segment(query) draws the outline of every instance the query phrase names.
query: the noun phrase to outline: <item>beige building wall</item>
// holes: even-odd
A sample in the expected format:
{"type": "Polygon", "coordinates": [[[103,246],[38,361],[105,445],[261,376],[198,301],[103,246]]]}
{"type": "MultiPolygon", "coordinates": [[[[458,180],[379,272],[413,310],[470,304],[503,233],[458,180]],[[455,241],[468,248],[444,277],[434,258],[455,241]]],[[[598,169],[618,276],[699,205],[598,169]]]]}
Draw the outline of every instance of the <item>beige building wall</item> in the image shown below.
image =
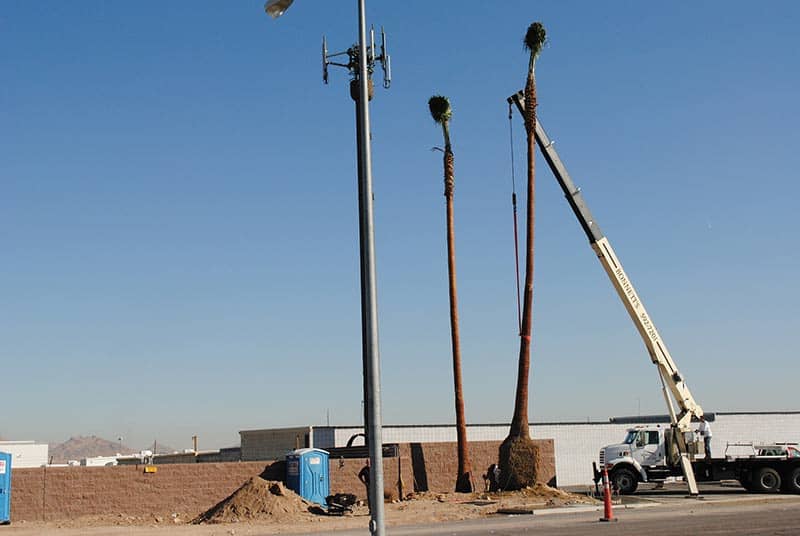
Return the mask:
{"type": "Polygon", "coordinates": [[[12,468],[25,468],[38,467],[48,464],[49,445],[45,443],[36,443],[33,441],[0,441],[0,452],[4,452],[10,454],[12,458],[11,464],[12,468]]]}

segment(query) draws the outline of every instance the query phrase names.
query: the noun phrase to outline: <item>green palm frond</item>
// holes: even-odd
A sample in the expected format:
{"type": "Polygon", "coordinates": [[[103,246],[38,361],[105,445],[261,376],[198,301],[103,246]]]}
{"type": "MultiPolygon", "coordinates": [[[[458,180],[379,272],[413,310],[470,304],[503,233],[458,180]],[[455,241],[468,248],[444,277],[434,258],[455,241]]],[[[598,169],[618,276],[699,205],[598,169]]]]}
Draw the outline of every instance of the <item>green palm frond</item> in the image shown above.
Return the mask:
{"type": "Polygon", "coordinates": [[[449,121],[452,116],[452,110],[448,97],[437,95],[431,97],[428,102],[429,109],[432,117],[436,123],[441,124],[449,121]]]}
{"type": "Polygon", "coordinates": [[[541,22],[533,22],[528,29],[524,41],[525,49],[531,52],[532,59],[538,57],[546,41],[546,32],[544,27],[541,22]]]}

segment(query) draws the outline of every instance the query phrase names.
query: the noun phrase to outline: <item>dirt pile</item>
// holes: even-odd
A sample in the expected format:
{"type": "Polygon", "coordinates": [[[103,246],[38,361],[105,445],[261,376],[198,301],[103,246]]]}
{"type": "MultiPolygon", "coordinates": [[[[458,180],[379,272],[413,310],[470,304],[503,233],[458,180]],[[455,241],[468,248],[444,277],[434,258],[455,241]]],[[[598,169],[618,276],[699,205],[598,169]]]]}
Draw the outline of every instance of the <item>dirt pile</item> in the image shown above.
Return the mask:
{"type": "Polygon", "coordinates": [[[587,498],[586,496],[568,492],[555,488],[554,488],[542,483],[537,483],[533,486],[521,489],[520,493],[525,496],[552,499],[558,499],[566,501],[572,501],[585,502],[587,498]]]}
{"type": "Polygon", "coordinates": [[[518,492],[520,496],[529,501],[543,501],[547,507],[555,507],[579,504],[597,504],[598,501],[588,496],[564,491],[547,485],[542,483],[536,483],[535,485],[523,489],[518,492]]]}
{"type": "Polygon", "coordinates": [[[417,492],[409,494],[404,500],[409,501],[416,501],[446,503],[456,503],[480,506],[497,505],[504,507],[535,504],[547,507],[565,506],[575,504],[597,504],[598,501],[588,496],[569,492],[554,488],[542,483],[538,483],[517,491],[475,492],[471,494],[445,493],[435,492],[417,492]]]}
{"type": "Polygon", "coordinates": [[[279,482],[265,480],[259,477],[253,477],[231,495],[193,520],[192,524],[219,523],[233,523],[247,521],[267,521],[279,523],[287,523],[314,516],[308,511],[312,504],[302,498],[279,482]]]}

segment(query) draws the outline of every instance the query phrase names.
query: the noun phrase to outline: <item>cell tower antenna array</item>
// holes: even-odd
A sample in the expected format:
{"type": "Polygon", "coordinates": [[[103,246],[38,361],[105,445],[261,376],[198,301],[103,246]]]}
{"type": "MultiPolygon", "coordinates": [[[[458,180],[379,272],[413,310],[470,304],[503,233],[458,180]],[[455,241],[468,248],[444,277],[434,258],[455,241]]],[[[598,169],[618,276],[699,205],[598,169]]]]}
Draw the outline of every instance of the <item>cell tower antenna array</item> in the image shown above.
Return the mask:
{"type": "MultiPolygon", "coordinates": [[[[323,36],[322,43],[322,54],[323,82],[328,85],[329,79],[328,65],[332,65],[347,68],[352,78],[357,80],[359,69],[359,55],[360,51],[358,45],[353,45],[345,51],[329,54],[325,36],[323,36]],[[331,58],[338,58],[343,56],[348,56],[348,62],[344,63],[337,61],[332,61],[331,58]]],[[[369,76],[373,74],[376,63],[380,63],[383,71],[383,85],[387,90],[391,84],[391,61],[386,43],[386,35],[384,29],[381,27],[381,35],[380,54],[376,56],[375,34],[374,27],[371,26],[366,56],[369,76]]]]}

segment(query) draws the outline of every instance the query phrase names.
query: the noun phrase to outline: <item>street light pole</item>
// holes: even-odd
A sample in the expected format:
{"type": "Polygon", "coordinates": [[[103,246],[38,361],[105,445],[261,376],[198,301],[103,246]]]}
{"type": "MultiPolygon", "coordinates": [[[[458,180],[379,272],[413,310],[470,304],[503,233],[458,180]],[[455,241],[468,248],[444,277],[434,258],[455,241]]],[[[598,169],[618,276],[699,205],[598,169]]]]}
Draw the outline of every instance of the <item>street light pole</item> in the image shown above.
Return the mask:
{"type": "MultiPolygon", "coordinates": [[[[350,70],[356,77],[359,88],[357,103],[357,142],[361,295],[362,331],[362,362],[364,378],[365,429],[370,461],[370,483],[368,491],[371,517],[369,529],[372,535],[385,536],[383,492],[384,491],[381,408],[376,272],[374,238],[373,200],[369,108],[369,92],[370,68],[375,60],[374,42],[368,49],[365,0],[358,0],[359,45],[357,70],[350,70]]],[[[266,12],[274,18],[280,17],[294,0],[268,0],[265,5],[266,12]]],[[[385,48],[385,37],[382,32],[381,60],[385,73],[383,86],[388,87],[391,78],[388,55],[385,48]]],[[[327,69],[328,61],[326,45],[323,40],[324,79],[327,84],[327,69]]],[[[346,67],[353,67],[352,62],[348,65],[332,64],[346,67]]]]}
{"type": "Polygon", "coordinates": [[[380,380],[375,253],[374,248],[373,198],[369,110],[369,81],[365,0],[359,0],[358,14],[359,20],[359,73],[360,97],[358,101],[358,127],[359,174],[359,216],[362,306],[362,349],[365,368],[367,431],[366,435],[371,463],[369,494],[370,514],[370,533],[381,536],[385,535],[383,493],[384,489],[382,443],[380,380]]]}

